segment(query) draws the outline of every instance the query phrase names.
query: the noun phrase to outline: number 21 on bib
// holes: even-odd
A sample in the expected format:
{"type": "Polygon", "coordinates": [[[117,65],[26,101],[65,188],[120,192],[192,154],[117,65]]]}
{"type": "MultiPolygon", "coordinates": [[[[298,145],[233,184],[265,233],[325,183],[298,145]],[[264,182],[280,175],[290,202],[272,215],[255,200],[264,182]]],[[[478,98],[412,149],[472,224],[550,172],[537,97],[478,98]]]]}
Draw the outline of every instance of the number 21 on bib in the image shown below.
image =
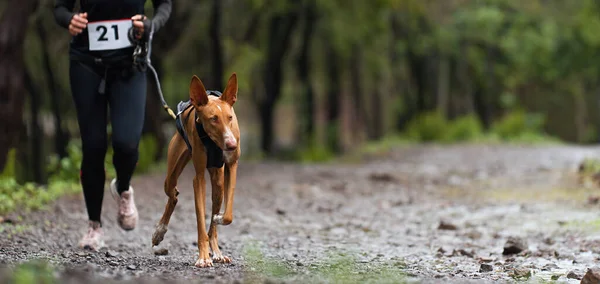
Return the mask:
{"type": "Polygon", "coordinates": [[[132,19],[122,19],[124,20],[101,21],[88,23],[87,27],[89,42],[89,50],[93,51],[104,50],[112,50],[125,48],[133,45],[128,38],[128,31],[132,26],[132,19]]]}

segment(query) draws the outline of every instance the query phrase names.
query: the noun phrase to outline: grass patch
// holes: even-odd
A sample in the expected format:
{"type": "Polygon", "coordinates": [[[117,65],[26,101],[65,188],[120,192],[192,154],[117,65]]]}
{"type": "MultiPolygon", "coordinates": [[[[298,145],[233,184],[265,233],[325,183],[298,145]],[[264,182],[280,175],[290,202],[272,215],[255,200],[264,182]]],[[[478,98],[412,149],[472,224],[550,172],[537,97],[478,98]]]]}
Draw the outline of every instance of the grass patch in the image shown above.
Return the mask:
{"type": "Polygon", "coordinates": [[[566,222],[563,226],[564,228],[569,229],[575,229],[582,230],[589,233],[593,233],[600,232],[600,218],[596,218],[598,219],[584,220],[575,220],[566,222]]]}
{"type": "Polygon", "coordinates": [[[391,261],[384,263],[361,263],[355,254],[336,253],[332,253],[323,260],[319,260],[315,263],[309,265],[298,266],[294,263],[273,258],[267,257],[263,254],[256,243],[247,246],[244,250],[244,256],[246,268],[246,278],[244,282],[251,283],[263,283],[267,280],[288,281],[295,283],[406,283],[406,274],[404,273],[405,265],[403,261],[391,261]]]}
{"type": "Polygon", "coordinates": [[[259,279],[268,278],[283,278],[291,276],[296,273],[284,263],[281,262],[274,259],[268,258],[264,255],[256,243],[251,243],[245,247],[243,252],[245,261],[248,266],[248,270],[246,271],[251,281],[259,281],[259,279]]]}
{"type": "Polygon", "coordinates": [[[56,270],[47,261],[39,260],[35,260],[23,263],[11,269],[5,269],[0,277],[1,283],[20,284],[28,284],[33,283],[48,284],[59,283],[59,282],[54,272],[56,270]]]}
{"type": "Polygon", "coordinates": [[[331,254],[328,258],[326,262],[316,266],[310,266],[308,270],[309,274],[308,278],[315,281],[321,281],[329,283],[406,283],[406,275],[403,270],[405,269],[405,264],[400,261],[393,262],[388,264],[359,263],[355,255],[345,254],[341,253],[339,254],[331,254]]]}

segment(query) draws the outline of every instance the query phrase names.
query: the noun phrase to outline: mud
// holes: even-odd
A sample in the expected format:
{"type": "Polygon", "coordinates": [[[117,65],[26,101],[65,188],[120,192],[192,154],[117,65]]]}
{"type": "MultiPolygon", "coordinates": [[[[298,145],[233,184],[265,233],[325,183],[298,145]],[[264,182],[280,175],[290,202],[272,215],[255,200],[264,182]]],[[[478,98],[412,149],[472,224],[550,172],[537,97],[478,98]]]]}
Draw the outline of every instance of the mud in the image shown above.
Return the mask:
{"type": "MultiPolygon", "coordinates": [[[[600,250],[600,205],[589,201],[600,195],[600,188],[583,188],[577,182],[576,169],[585,157],[600,157],[600,148],[565,146],[505,146],[462,145],[458,146],[418,146],[402,148],[357,164],[300,165],[296,164],[243,162],[240,167],[236,192],[233,224],[219,227],[219,239],[222,252],[234,261],[230,264],[215,264],[213,268],[201,269],[192,266],[197,259],[196,230],[192,185],[193,168],[189,164],[179,182],[180,198],[164,240],[158,248],[151,248],[151,236],[165,206],[162,174],[136,177],[133,182],[140,216],[138,228],[130,232],[121,231],[116,224],[116,205],[107,190],[105,195],[103,217],[107,248],[95,253],[77,249],[77,242],[85,230],[86,216],[82,195],[63,197],[47,210],[27,214],[12,224],[2,224],[4,230],[0,239],[0,263],[9,268],[33,259],[45,259],[56,267],[58,276],[66,283],[86,282],[180,282],[225,283],[248,282],[302,282],[309,278],[326,282],[358,282],[366,280],[377,282],[466,283],[512,282],[516,279],[541,280],[578,283],[587,270],[598,263],[600,250]],[[522,252],[504,255],[506,242],[515,238],[521,240],[522,252]],[[157,249],[167,249],[156,254],[157,249]]],[[[210,206],[210,185],[207,194],[208,210],[210,206]]]]}

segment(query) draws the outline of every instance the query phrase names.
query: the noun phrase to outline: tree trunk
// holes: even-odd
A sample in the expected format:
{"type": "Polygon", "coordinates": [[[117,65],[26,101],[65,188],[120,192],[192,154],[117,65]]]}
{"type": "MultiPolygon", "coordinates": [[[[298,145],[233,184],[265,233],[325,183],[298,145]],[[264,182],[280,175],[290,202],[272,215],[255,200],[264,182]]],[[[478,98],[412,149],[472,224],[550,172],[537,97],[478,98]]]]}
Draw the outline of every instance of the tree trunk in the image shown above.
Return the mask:
{"type": "Polygon", "coordinates": [[[329,47],[327,57],[327,67],[329,79],[327,94],[327,112],[326,116],[327,126],[327,144],[329,149],[336,153],[340,152],[341,148],[339,136],[340,118],[340,107],[341,101],[340,96],[341,91],[340,64],[335,51],[332,47],[329,47]]]}
{"type": "Polygon", "coordinates": [[[410,71],[415,85],[416,91],[416,112],[419,113],[426,111],[427,107],[426,89],[425,70],[425,60],[419,56],[415,54],[411,49],[408,53],[408,58],[410,66],[410,71]]]}
{"type": "Polygon", "coordinates": [[[490,94],[492,90],[493,78],[493,60],[491,52],[491,48],[486,47],[485,68],[485,73],[483,83],[477,84],[476,90],[473,94],[474,98],[474,104],[476,111],[482,122],[484,129],[488,130],[491,126],[491,109],[489,101],[490,94]]]}
{"type": "MultiPolygon", "coordinates": [[[[361,69],[361,63],[362,53],[357,43],[352,48],[352,53],[350,63],[350,74],[351,78],[350,82],[352,98],[352,103],[354,115],[353,124],[353,142],[360,143],[363,137],[362,135],[365,131],[365,125],[367,122],[367,106],[363,97],[362,78],[360,73],[361,69]]],[[[366,132],[368,137],[372,137],[372,129],[368,128],[366,132]]]]}
{"type": "Polygon", "coordinates": [[[450,70],[450,66],[449,59],[445,56],[441,56],[439,61],[438,72],[437,105],[437,110],[445,117],[447,117],[449,108],[449,100],[450,70]]]}
{"type": "Polygon", "coordinates": [[[475,97],[474,92],[472,77],[469,70],[469,64],[467,60],[468,43],[462,42],[460,46],[460,51],[461,55],[457,63],[457,71],[459,79],[460,88],[463,98],[466,98],[467,103],[462,107],[467,109],[457,111],[457,113],[465,112],[466,113],[471,113],[475,111],[474,106],[475,106],[474,97],[475,97]]]}
{"type": "Polygon", "coordinates": [[[69,141],[69,136],[62,126],[62,114],[60,108],[60,98],[64,91],[60,89],[59,85],[57,81],[50,61],[49,44],[47,34],[41,17],[38,17],[36,21],[36,27],[42,46],[42,55],[43,65],[50,94],[51,106],[54,119],[55,129],[55,135],[54,133],[55,143],[54,147],[57,155],[61,158],[63,158],[67,156],[66,148],[69,141]]]}
{"type": "Polygon", "coordinates": [[[272,100],[267,100],[262,102],[259,106],[259,112],[261,127],[261,149],[264,153],[271,154],[273,150],[274,130],[274,125],[273,121],[274,111],[273,109],[275,104],[272,100]]]}
{"type": "Polygon", "coordinates": [[[299,140],[302,145],[313,145],[315,137],[315,98],[314,93],[310,79],[310,48],[312,41],[314,30],[314,24],[316,20],[315,5],[316,5],[314,1],[309,1],[305,3],[304,10],[304,16],[305,20],[301,43],[300,52],[296,62],[298,75],[301,86],[301,93],[299,107],[299,118],[301,119],[299,131],[299,140]]]}
{"type": "Polygon", "coordinates": [[[385,111],[383,93],[378,87],[377,89],[373,90],[371,108],[372,117],[369,129],[370,129],[369,134],[369,140],[377,140],[383,137],[384,133],[384,123],[385,111]]]}
{"type": "Polygon", "coordinates": [[[22,124],[22,119],[24,100],[23,95],[26,91],[24,83],[24,76],[23,46],[28,25],[29,16],[37,9],[38,0],[11,0],[7,5],[0,21],[0,122],[0,134],[0,173],[6,165],[7,154],[11,148],[16,146],[18,142],[19,131],[22,124]]]}
{"type": "Polygon", "coordinates": [[[43,175],[43,166],[45,163],[40,159],[43,155],[42,140],[43,133],[39,125],[39,114],[40,106],[42,103],[39,89],[37,87],[33,81],[29,73],[25,70],[24,77],[26,89],[30,96],[30,123],[31,139],[29,145],[31,150],[27,156],[30,164],[27,168],[32,170],[33,176],[25,178],[28,180],[32,178],[35,183],[44,184],[43,175]]]}
{"type": "Polygon", "coordinates": [[[220,34],[221,18],[221,4],[222,0],[212,0],[212,8],[210,20],[209,37],[210,37],[212,54],[211,67],[211,73],[212,83],[210,88],[218,90],[223,92],[223,60],[221,38],[220,34]]]}
{"type": "Polygon", "coordinates": [[[587,122],[586,124],[587,119],[586,102],[584,93],[586,89],[580,85],[579,85],[571,90],[574,108],[574,128],[576,143],[584,143],[588,141],[586,141],[587,122]]]}
{"type": "Polygon", "coordinates": [[[393,76],[392,91],[395,96],[402,96],[405,110],[396,117],[395,127],[396,131],[402,131],[410,119],[414,116],[415,110],[413,99],[410,92],[409,83],[406,82],[410,79],[402,77],[401,67],[402,63],[401,61],[402,55],[398,50],[397,43],[404,41],[403,35],[405,32],[401,24],[399,13],[392,13],[390,17],[390,24],[392,28],[392,39],[390,42],[390,50],[391,52],[390,57],[393,76]]]}
{"type": "Polygon", "coordinates": [[[273,154],[273,120],[274,108],[278,99],[280,98],[283,79],[282,61],[290,45],[292,31],[296,24],[298,16],[298,12],[293,8],[285,14],[274,15],[269,22],[269,26],[268,43],[266,52],[267,56],[264,72],[264,79],[265,97],[258,103],[261,119],[261,127],[262,131],[261,138],[261,150],[268,155],[273,154]]]}

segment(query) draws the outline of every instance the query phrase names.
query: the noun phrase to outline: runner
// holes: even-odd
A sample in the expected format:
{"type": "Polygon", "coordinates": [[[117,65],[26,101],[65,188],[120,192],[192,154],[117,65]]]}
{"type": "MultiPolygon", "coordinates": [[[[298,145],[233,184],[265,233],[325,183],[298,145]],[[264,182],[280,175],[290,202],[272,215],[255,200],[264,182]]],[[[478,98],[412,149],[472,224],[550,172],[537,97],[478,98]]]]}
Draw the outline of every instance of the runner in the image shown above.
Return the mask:
{"type": "Polygon", "coordinates": [[[58,24],[68,30],[72,37],[69,53],[70,61],[70,84],[82,140],[83,156],[80,175],[88,216],[88,230],[79,243],[80,247],[95,250],[104,247],[101,217],[101,212],[104,193],[105,175],[104,162],[108,144],[107,126],[108,120],[107,109],[110,109],[110,120],[112,128],[111,140],[114,153],[112,161],[116,170],[117,177],[110,182],[110,189],[119,206],[117,220],[123,230],[133,230],[137,224],[138,214],[134,200],[134,191],[130,184],[138,159],[138,148],[144,121],[146,90],[146,72],[134,68],[132,57],[136,42],[146,40],[151,27],[155,32],[165,25],[171,14],[171,0],[152,0],[155,14],[152,20],[144,16],[144,5],[147,0],[125,0],[121,1],[101,0],[79,0],[80,12],[73,12],[76,0],[56,0],[54,8],[55,19],[58,24]]]}

